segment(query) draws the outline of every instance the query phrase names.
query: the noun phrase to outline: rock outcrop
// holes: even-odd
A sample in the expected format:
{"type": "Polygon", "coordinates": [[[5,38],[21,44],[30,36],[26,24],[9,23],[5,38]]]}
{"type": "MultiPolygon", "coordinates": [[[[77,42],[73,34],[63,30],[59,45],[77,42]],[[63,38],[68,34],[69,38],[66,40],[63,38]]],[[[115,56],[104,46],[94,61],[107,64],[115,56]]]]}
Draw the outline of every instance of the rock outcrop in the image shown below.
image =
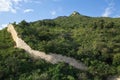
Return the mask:
{"type": "Polygon", "coordinates": [[[80,13],[76,11],[75,11],[70,15],[73,16],[80,15],[80,13]]]}
{"type": "Polygon", "coordinates": [[[32,56],[36,58],[40,58],[45,60],[53,64],[55,64],[59,62],[63,62],[67,63],[72,66],[78,69],[83,70],[87,70],[87,68],[83,63],[79,62],[75,59],[70,57],[63,56],[59,54],[52,54],[54,53],[47,54],[43,52],[35,50],[34,50],[28,45],[20,38],[19,38],[15,29],[13,25],[11,24],[9,24],[7,29],[9,33],[10,32],[12,36],[12,37],[16,44],[16,47],[19,48],[24,49],[26,51],[32,56]]]}

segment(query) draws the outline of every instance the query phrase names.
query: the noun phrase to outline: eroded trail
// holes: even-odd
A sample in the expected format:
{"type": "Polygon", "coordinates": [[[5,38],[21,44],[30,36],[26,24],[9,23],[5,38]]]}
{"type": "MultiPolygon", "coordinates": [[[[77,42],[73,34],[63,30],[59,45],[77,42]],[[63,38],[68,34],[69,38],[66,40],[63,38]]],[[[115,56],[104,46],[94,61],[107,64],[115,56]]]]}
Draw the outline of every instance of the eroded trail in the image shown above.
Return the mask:
{"type": "Polygon", "coordinates": [[[26,51],[32,56],[36,58],[40,58],[45,60],[53,64],[55,64],[59,62],[64,62],[69,64],[70,65],[71,65],[76,68],[82,70],[87,70],[87,68],[83,63],[79,62],[75,59],[70,57],[63,56],[59,54],[52,54],[54,53],[47,54],[43,52],[35,50],[34,50],[26,43],[20,38],[18,36],[16,30],[15,30],[13,25],[11,24],[9,24],[7,29],[9,33],[10,32],[12,36],[12,37],[16,44],[17,48],[20,48],[25,50],[26,51]]]}

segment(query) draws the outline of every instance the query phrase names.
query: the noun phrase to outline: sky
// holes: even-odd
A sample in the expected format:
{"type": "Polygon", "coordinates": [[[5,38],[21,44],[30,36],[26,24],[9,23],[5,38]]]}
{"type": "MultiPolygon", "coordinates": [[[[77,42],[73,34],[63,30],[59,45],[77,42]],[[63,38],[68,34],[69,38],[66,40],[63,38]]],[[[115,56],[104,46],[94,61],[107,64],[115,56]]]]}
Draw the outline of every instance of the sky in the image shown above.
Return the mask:
{"type": "Polygon", "coordinates": [[[0,29],[3,29],[7,24],[15,22],[19,23],[20,21],[25,20],[28,22],[40,20],[45,19],[52,19],[57,17],[58,16],[69,16],[72,12],[76,11],[83,15],[94,17],[120,17],[120,0],[0,0],[0,29]]]}

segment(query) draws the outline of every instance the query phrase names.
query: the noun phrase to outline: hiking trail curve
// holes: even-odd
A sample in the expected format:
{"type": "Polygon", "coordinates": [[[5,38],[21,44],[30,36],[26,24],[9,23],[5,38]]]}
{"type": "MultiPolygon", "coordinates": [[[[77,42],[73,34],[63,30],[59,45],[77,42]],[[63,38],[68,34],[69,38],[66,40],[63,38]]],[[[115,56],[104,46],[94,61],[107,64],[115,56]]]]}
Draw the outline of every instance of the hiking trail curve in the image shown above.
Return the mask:
{"type": "Polygon", "coordinates": [[[63,62],[67,63],[75,68],[82,70],[87,70],[87,68],[82,62],[78,62],[76,59],[69,57],[58,54],[52,54],[54,53],[47,54],[43,52],[35,50],[32,49],[25,41],[18,37],[17,32],[12,24],[9,24],[7,27],[7,31],[10,32],[12,37],[16,44],[16,47],[19,48],[23,49],[27,52],[32,56],[36,58],[40,58],[46,60],[46,61],[51,63],[54,64],[58,63],[59,62],[63,62]]]}

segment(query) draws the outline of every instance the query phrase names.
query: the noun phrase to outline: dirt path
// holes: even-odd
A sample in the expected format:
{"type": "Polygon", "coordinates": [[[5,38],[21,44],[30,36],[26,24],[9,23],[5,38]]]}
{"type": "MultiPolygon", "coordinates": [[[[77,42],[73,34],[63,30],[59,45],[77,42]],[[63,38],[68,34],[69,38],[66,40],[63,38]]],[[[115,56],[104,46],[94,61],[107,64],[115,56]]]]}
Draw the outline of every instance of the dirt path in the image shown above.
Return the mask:
{"type": "Polygon", "coordinates": [[[70,65],[71,65],[76,68],[82,70],[87,70],[87,68],[83,63],[79,62],[73,58],[60,55],[61,54],[52,54],[54,53],[47,54],[43,52],[35,50],[34,50],[28,45],[20,38],[17,36],[17,34],[16,30],[15,30],[13,25],[9,24],[7,29],[9,33],[10,31],[11,34],[13,39],[16,43],[17,48],[19,48],[23,49],[29,53],[31,55],[36,58],[40,58],[45,60],[53,64],[55,64],[59,62],[64,62],[69,64],[70,65]]]}

